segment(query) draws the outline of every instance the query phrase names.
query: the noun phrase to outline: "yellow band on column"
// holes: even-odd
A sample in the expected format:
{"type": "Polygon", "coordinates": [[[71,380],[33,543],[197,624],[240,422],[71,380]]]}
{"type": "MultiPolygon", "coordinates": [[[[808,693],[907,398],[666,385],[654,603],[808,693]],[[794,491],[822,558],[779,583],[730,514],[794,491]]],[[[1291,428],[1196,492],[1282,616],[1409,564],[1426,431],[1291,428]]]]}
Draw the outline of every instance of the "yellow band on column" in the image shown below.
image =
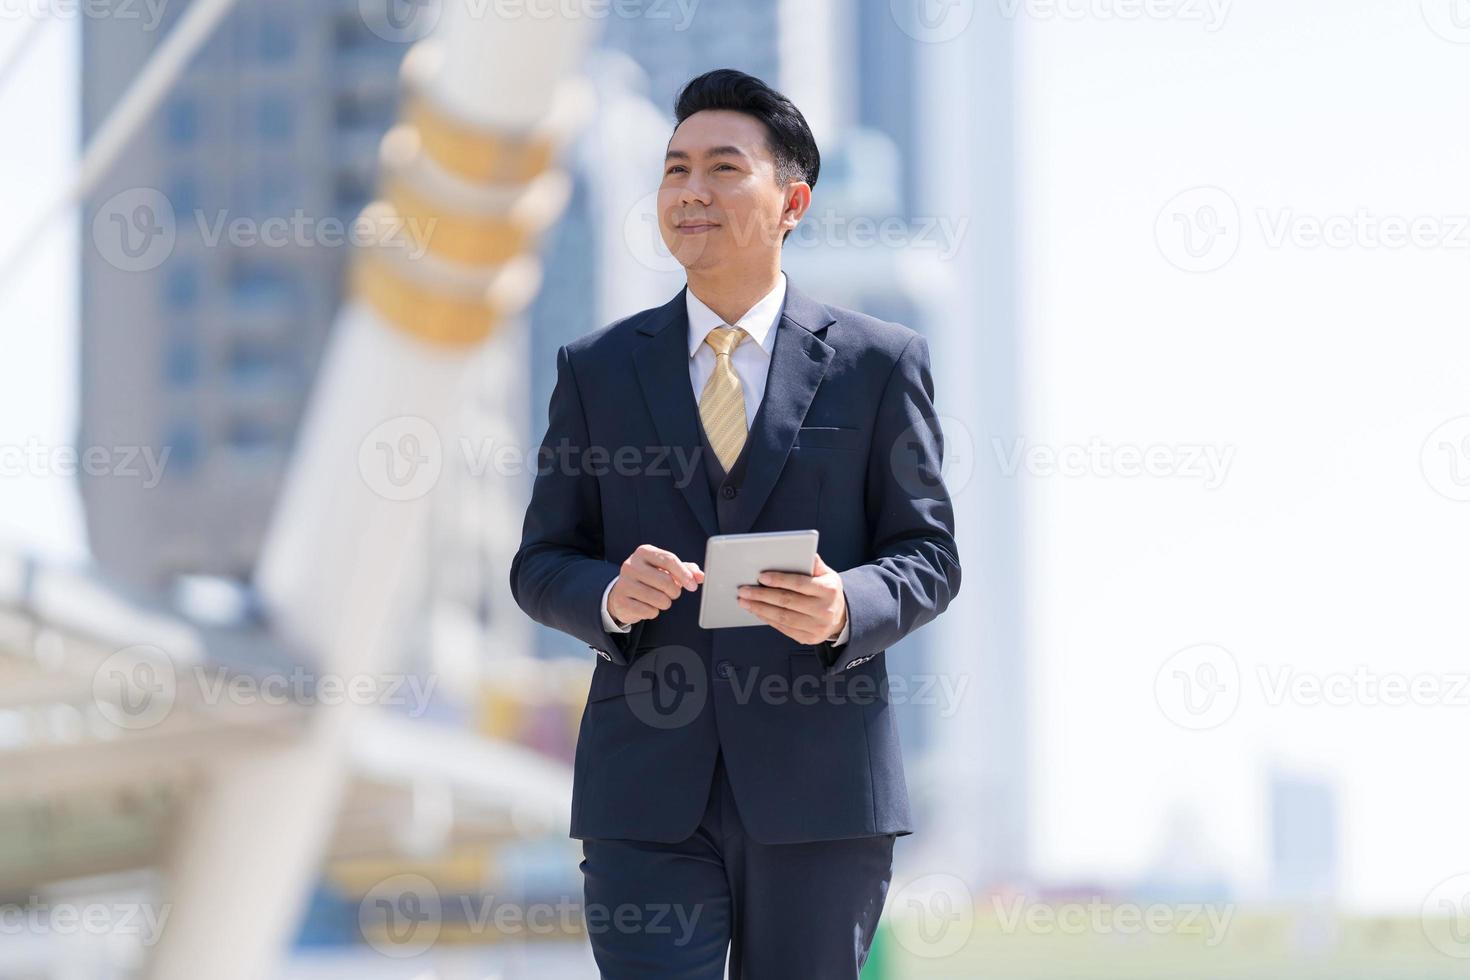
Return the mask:
{"type": "Polygon", "coordinates": [[[486,214],[478,215],[452,211],[444,206],[431,203],[404,179],[388,179],[385,188],[386,199],[403,219],[406,234],[422,249],[446,259],[471,265],[495,265],[531,249],[534,230],[523,225],[508,214],[486,214]]]}
{"type": "Polygon", "coordinates": [[[450,118],[421,94],[411,93],[406,95],[401,119],[419,132],[425,151],[446,170],[474,183],[526,182],[548,169],[554,157],[555,141],[550,133],[498,133],[475,128],[450,118]]]}
{"type": "Polygon", "coordinates": [[[498,316],[485,297],[458,295],[410,280],[389,262],[376,255],[372,248],[363,248],[354,253],[351,270],[351,293],[371,305],[385,321],[421,340],[443,346],[471,346],[485,340],[497,324],[498,316]]]}

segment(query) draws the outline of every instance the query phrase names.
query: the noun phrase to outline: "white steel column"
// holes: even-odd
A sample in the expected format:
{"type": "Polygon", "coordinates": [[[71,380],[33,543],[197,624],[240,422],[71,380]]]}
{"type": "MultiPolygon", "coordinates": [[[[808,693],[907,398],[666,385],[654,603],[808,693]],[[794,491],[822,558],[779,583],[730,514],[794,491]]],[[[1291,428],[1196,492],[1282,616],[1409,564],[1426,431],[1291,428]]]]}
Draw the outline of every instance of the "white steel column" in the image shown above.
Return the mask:
{"type": "MultiPolygon", "coordinates": [[[[525,146],[554,144],[546,129],[595,24],[590,18],[495,17],[494,8],[464,0],[448,0],[433,37],[409,57],[418,74],[406,79],[419,97],[409,116],[418,133],[391,135],[384,148],[397,147],[404,182],[371,208],[446,218],[422,243],[430,253],[411,262],[369,248],[328,347],[257,573],[257,584],[277,632],[313,662],[320,677],[377,676],[394,665],[393,639],[404,596],[413,595],[432,487],[457,444],[455,422],[471,357],[494,325],[519,312],[538,288],[538,271],[518,248],[521,233],[541,230],[531,217],[499,214],[496,200],[545,172],[525,146]]],[[[344,787],[349,739],[364,706],[318,707],[308,735],[292,747],[210,769],[184,819],[168,868],[170,919],[148,971],[157,980],[264,980],[276,973],[322,860],[344,787]]],[[[529,208],[545,221],[561,208],[529,208]]],[[[555,199],[554,187],[534,199],[555,199]]]]}

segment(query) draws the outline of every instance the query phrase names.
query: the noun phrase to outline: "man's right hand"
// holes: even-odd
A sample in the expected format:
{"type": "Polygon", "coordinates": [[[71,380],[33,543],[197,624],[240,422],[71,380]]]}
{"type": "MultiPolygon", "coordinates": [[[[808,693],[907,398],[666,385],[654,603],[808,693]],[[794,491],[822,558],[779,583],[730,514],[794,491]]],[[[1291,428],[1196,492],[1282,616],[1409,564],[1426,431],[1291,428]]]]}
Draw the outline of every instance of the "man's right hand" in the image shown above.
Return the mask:
{"type": "Polygon", "coordinates": [[[608,611],[616,621],[626,625],[655,618],[670,607],[682,588],[692,592],[704,581],[704,573],[696,563],[682,561],[673,553],[649,544],[639,546],[622,564],[620,573],[608,595],[608,611]]]}

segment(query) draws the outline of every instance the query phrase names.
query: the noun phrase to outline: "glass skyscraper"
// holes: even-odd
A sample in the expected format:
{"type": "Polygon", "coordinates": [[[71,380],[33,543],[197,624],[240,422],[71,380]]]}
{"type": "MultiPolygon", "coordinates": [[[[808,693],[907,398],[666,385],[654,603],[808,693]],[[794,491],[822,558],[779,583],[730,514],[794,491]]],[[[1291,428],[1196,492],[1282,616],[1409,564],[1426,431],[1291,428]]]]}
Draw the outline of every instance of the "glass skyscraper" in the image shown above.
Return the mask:
{"type": "MultiPolygon", "coordinates": [[[[142,590],[157,590],[181,572],[243,577],[252,569],[329,325],[341,298],[347,227],[372,194],[378,141],[395,117],[398,66],[407,45],[371,30],[356,1],[252,0],[232,12],[83,206],[80,448],[103,446],[118,454],[145,448],[163,461],[160,480],[113,473],[80,476],[89,536],[98,563],[110,577],[142,590]]],[[[82,126],[89,140],[121,94],[189,5],[168,3],[156,25],[118,5],[114,16],[82,19],[82,126]]]]}

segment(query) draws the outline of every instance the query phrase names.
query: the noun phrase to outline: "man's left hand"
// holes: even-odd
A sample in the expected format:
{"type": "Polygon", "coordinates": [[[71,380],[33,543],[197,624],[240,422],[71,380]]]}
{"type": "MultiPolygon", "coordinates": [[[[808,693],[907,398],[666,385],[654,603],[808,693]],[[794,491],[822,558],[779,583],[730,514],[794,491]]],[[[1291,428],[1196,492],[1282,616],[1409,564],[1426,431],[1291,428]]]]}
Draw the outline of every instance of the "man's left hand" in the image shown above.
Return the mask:
{"type": "Polygon", "coordinates": [[[846,625],[847,615],[846,602],[841,577],[816,555],[812,575],[775,571],[763,571],[759,577],[760,585],[741,586],[738,591],[740,605],[785,635],[804,645],[815,645],[837,636],[846,625]]]}

